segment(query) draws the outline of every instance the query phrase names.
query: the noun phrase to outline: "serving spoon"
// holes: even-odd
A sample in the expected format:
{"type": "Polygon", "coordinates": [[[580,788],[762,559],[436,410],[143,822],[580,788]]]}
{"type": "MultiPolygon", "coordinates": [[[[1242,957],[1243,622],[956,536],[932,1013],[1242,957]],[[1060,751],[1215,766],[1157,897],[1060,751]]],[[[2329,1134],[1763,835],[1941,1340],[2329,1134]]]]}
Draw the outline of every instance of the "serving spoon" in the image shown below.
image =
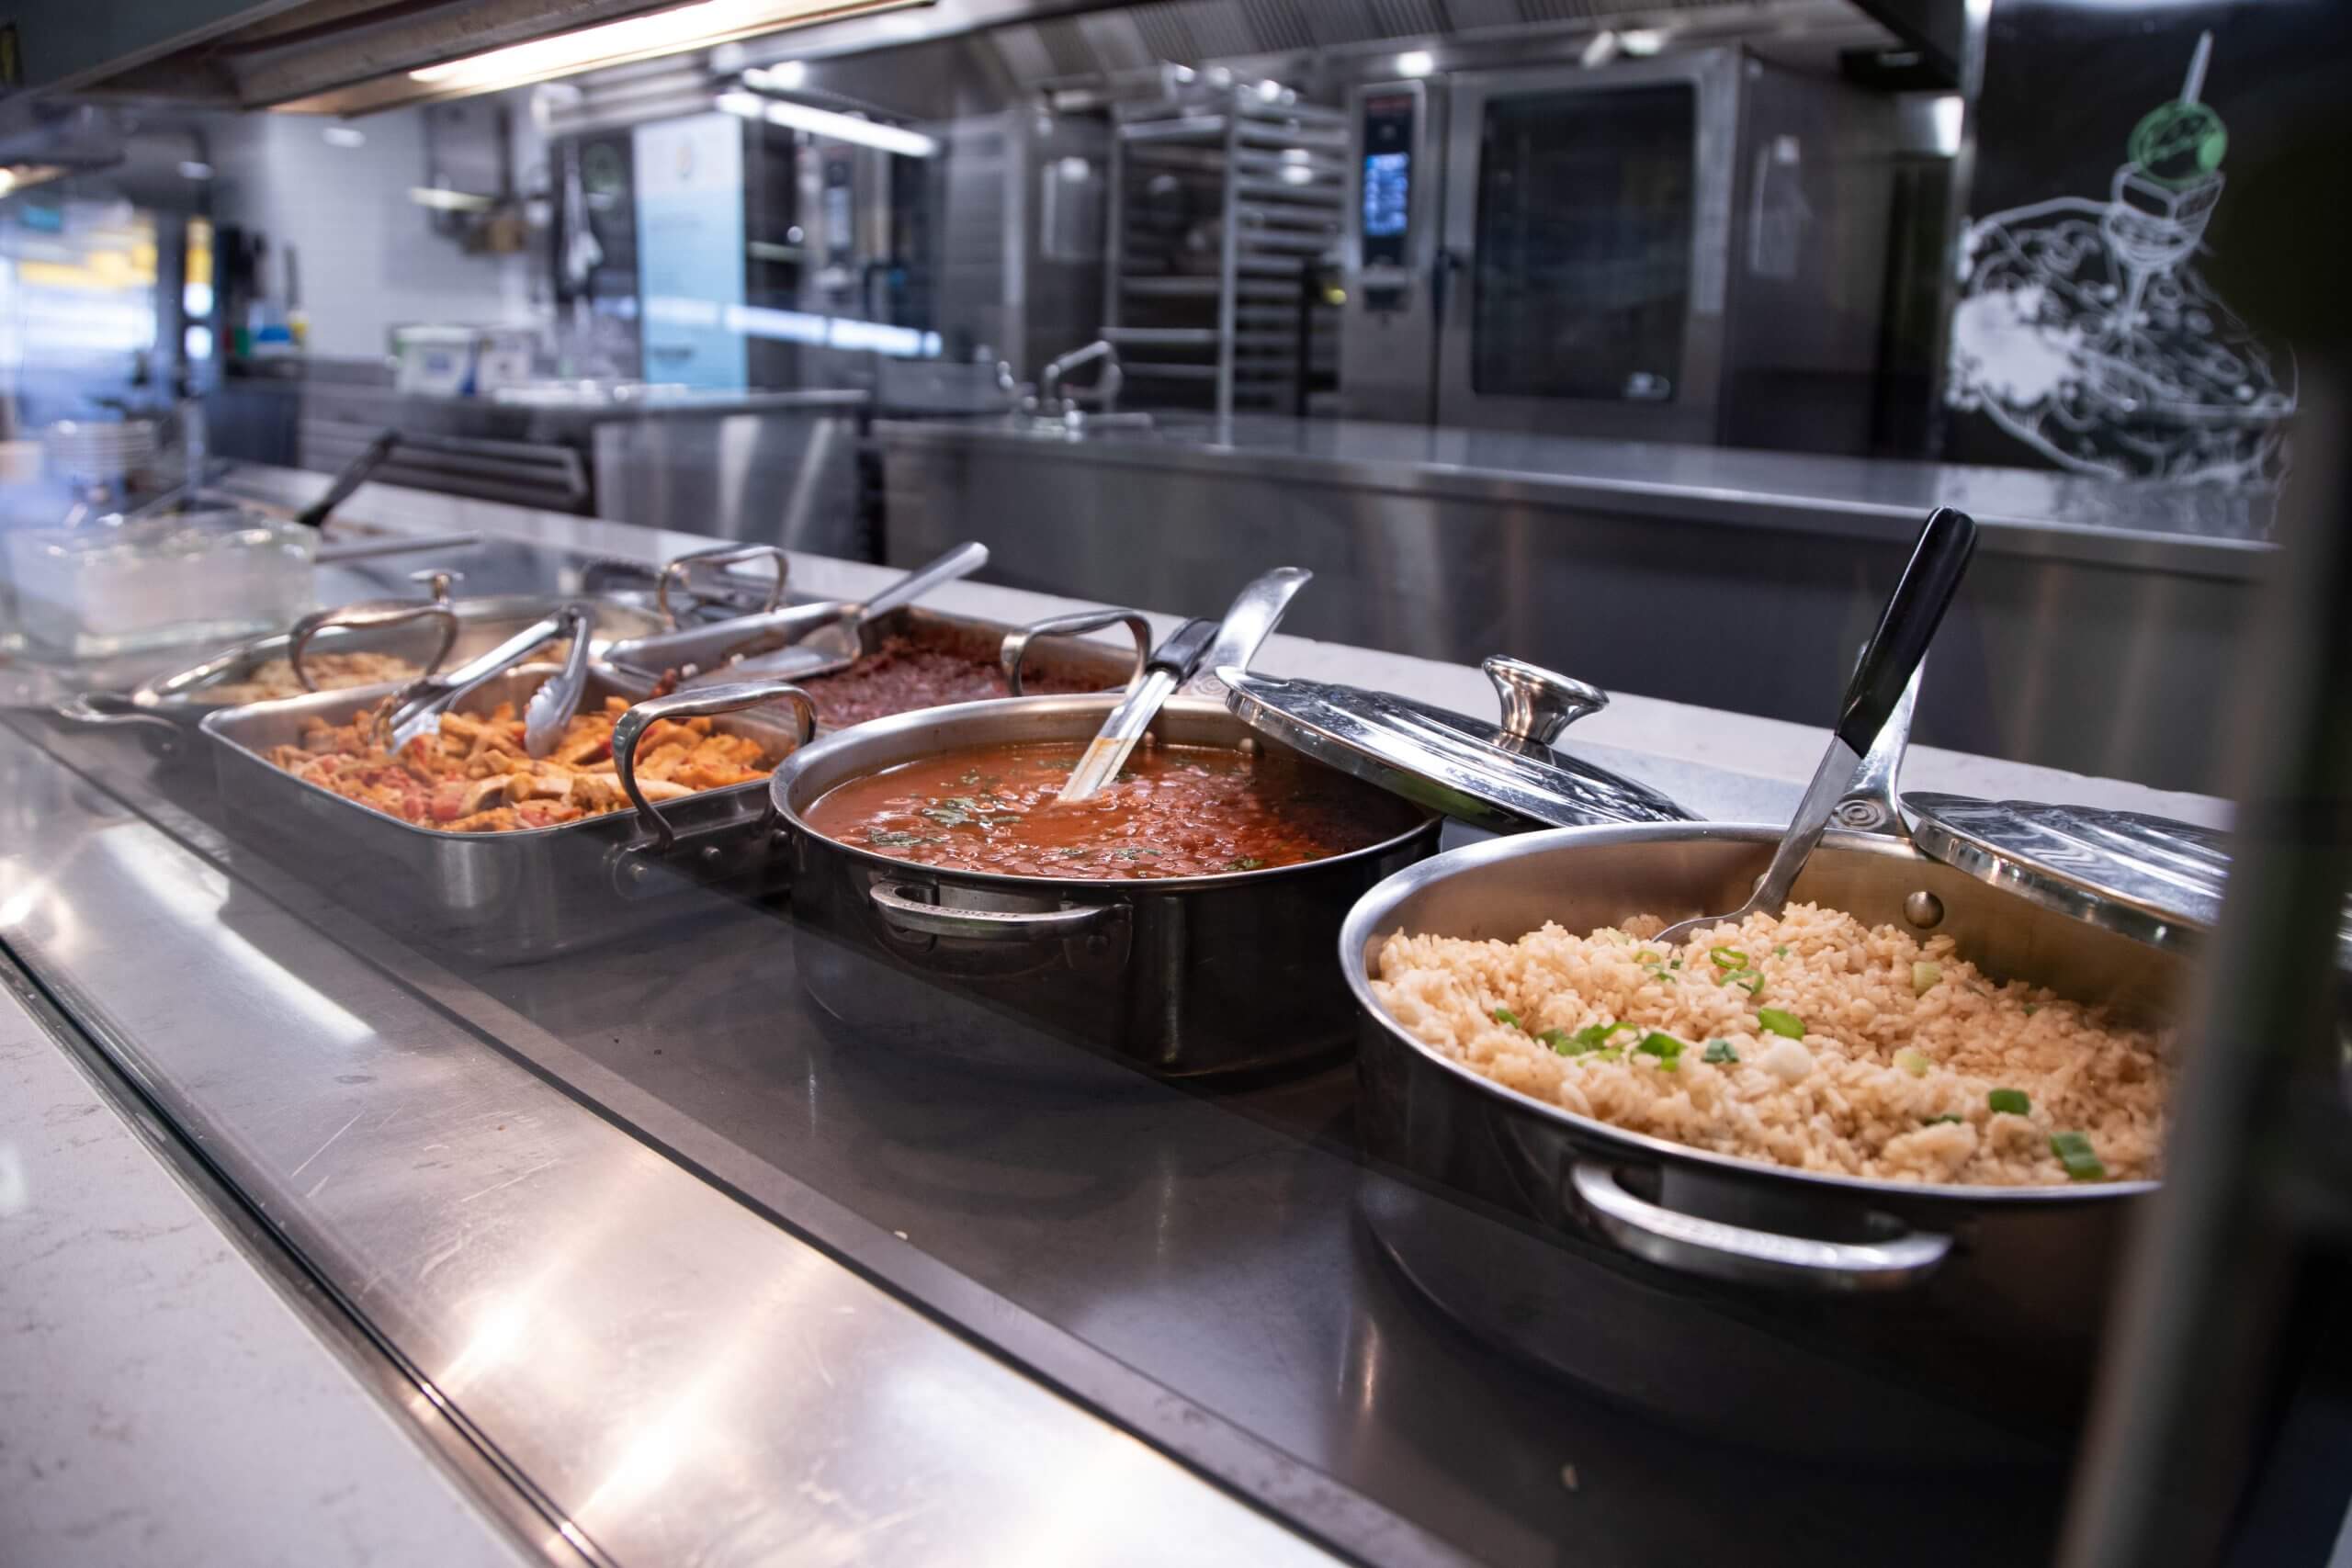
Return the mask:
{"type": "Polygon", "coordinates": [[[1731,911],[1691,918],[1670,925],[1646,942],[1670,948],[1698,931],[1760,913],[1777,916],[1784,908],[1791,889],[1884,728],[1896,715],[1970,562],[1976,542],[1977,525],[1966,513],[1941,507],[1928,518],[1907,563],[1849,680],[1831,740],[1762,876],[1747,902],[1731,911]]]}
{"type": "Polygon", "coordinates": [[[911,603],[943,584],[964,578],[986,565],[990,556],[986,545],[967,540],[877,592],[865,604],[846,605],[839,617],[817,627],[788,647],[705,669],[679,682],[681,690],[758,679],[798,680],[845,670],[863,654],[862,626],[911,603]]]}
{"type": "Polygon", "coordinates": [[[1107,717],[1056,799],[1062,806],[1083,801],[1115,778],[1150,723],[1170,696],[1200,669],[1245,668],[1283,615],[1290,600],[1313,575],[1304,569],[1283,567],[1265,573],[1244,587],[1220,623],[1188,622],[1152,655],[1144,671],[1107,717]]]}

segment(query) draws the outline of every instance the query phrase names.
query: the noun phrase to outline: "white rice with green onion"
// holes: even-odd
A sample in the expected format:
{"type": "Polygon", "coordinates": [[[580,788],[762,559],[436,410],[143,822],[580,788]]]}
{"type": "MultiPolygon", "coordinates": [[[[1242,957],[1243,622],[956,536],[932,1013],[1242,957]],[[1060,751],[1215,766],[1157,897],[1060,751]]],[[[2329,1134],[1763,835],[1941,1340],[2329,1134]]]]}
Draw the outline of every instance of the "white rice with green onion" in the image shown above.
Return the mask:
{"type": "Polygon", "coordinates": [[[2159,1036],[2019,981],[1996,985],[1956,954],[1951,937],[1917,938],[1892,925],[1871,929],[1844,913],[1801,904],[1702,931],[1672,950],[1644,941],[1665,924],[1646,916],[1578,938],[1553,923],[1513,942],[1396,934],[1382,946],[1373,990],[1406,1031],[1438,1053],[1516,1091],[1620,1127],[1723,1154],[1816,1172],[1914,1182],[2038,1185],[2154,1178],[2158,1173],[2167,1076],[2159,1036]]]}

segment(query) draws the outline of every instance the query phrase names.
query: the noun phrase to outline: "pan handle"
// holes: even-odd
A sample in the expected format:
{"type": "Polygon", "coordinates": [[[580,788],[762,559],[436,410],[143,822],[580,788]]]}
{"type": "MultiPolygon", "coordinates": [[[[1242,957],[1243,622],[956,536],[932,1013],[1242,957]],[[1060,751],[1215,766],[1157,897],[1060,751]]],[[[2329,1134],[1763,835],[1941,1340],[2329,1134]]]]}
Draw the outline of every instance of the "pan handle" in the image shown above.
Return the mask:
{"type": "Polygon", "coordinates": [[[304,666],[304,656],[312,639],[328,628],[353,631],[387,627],[429,618],[438,623],[441,635],[440,646],[424,668],[428,675],[437,671],[456,644],[460,630],[457,614],[445,599],[425,602],[372,601],[313,613],[300,619],[288,634],[287,657],[300,684],[307,693],[319,690],[304,666]]]}
{"type": "Polygon", "coordinates": [[[155,751],[165,757],[177,754],[187,739],[183,727],[175,721],[138,707],[130,699],[115,693],[87,692],[58,699],[51,706],[56,716],[76,724],[98,727],[126,727],[141,729],[155,751]]]}
{"type": "Polygon", "coordinates": [[[908,897],[909,885],[882,880],[870,886],[869,896],[885,923],[902,932],[934,937],[1025,942],[1039,939],[1073,939],[1101,930],[1124,918],[1124,906],[1091,905],[1037,911],[994,910],[944,907],[908,897]]]}
{"type": "Polygon", "coordinates": [[[1942,1263],[1954,1244],[1950,1235],[1909,1230],[1883,1242],[1846,1243],[1788,1235],[1682,1213],[1634,1196],[1620,1184],[1613,1168],[1581,1159],[1574,1164],[1569,1179],[1576,1195],[1611,1241],[1625,1250],[1664,1268],[1735,1282],[1823,1293],[1846,1293],[1895,1290],[1918,1285],[1942,1263]]]}
{"type": "Polygon", "coordinates": [[[690,590],[689,574],[695,566],[720,567],[762,558],[774,559],[776,573],[761,614],[772,613],[783,601],[789,571],[789,558],[785,550],[771,543],[723,546],[684,554],[668,560],[661,570],[656,585],[657,607],[665,626],[674,629],[680,624],[669,603],[673,580],[680,588],[690,590]]]}
{"type": "Polygon", "coordinates": [[[1136,662],[1127,682],[1130,687],[1144,675],[1150,660],[1152,630],[1145,616],[1132,609],[1085,612],[1040,621],[1007,634],[1001,644],[1000,663],[1012,695],[1023,696],[1022,668],[1030,641],[1038,637],[1075,637],[1116,625],[1125,625],[1136,639],[1136,662]]]}
{"type": "Polygon", "coordinates": [[[628,710],[614,726],[611,749],[618,779],[637,809],[650,837],[652,853],[664,855],[673,849],[678,839],[674,829],[645,795],[635,774],[634,751],[644,730],[658,719],[710,716],[733,712],[773,701],[788,700],[794,703],[797,723],[795,747],[808,744],[815,733],[817,719],[813,702],[800,687],[781,679],[743,682],[695,689],[638,703],[628,710]]]}

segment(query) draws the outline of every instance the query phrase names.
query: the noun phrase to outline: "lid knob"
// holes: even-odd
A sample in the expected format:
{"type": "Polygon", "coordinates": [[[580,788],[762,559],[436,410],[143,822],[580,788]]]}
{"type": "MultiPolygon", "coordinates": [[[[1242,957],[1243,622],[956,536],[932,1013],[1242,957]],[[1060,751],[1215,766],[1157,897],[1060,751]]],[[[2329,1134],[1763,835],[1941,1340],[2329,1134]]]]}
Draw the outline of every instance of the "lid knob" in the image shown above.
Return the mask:
{"type": "Polygon", "coordinates": [[[416,570],[408,574],[409,581],[427,588],[434,603],[448,604],[452,588],[463,581],[464,573],[450,569],[434,568],[416,570]]]}
{"type": "Polygon", "coordinates": [[[1556,673],[1521,660],[1504,656],[1489,656],[1481,665],[1498,692],[1503,729],[1510,736],[1545,745],[1577,719],[1606,707],[1610,696],[1598,687],[1556,673]]]}

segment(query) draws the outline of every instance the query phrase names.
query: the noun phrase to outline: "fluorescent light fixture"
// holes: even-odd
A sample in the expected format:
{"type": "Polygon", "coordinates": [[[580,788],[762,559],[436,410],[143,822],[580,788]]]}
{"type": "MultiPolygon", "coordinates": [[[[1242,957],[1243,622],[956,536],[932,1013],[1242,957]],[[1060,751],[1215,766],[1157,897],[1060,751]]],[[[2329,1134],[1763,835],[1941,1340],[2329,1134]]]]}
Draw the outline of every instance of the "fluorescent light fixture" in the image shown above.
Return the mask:
{"type": "Polygon", "coordinates": [[[792,92],[803,88],[807,84],[808,69],[806,62],[798,60],[785,60],[764,68],[749,69],[742,74],[746,85],[778,92],[792,92]]]}
{"type": "Polygon", "coordinates": [[[355,127],[345,125],[331,125],[322,129],[322,140],[331,145],[345,149],[356,148],[365,144],[367,139],[365,132],[355,127]]]}
{"type": "Polygon", "coordinates": [[[764,339],[904,357],[938,358],[944,348],[939,333],[862,320],[673,296],[653,296],[643,301],[645,321],[697,331],[720,331],[764,339]]]}
{"type": "Polygon", "coordinates": [[[703,0],[694,4],[560,34],[412,71],[409,79],[447,96],[503,89],[594,68],[675,54],[816,20],[830,20],[909,5],[916,0],[703,0]]]}
{"type": "Polygon", "coordinates": [[[718,95],[715,107],[726,113],[808,132],[812,135],[918,158],[935,156],[940,147],[937,140],[921,133],[794,102],[763,97],[755,93],[737,91],[718,95]]]}
{"type": "Polygon", "coordinates": [[[1612,62],[1619,54],[1620,41],[1616,32],[1605,29],[1597,33],[1586,45],[1580,55],[1580,64],[1589,69],[1600,68],[1612,62]]]}
{"type": "Polygon", "coordinates": [[[1394,68],[1398,76],[1412,78],[1426,77],[1434,70],[1434,57],[1430,51],[1416,50],[1400,52],[1396,58],[1394,68]]]}
{"type": "Polygon", "coordinates": [[[1667,29],[1650,28],[1623,28],[1618,35],[1620,43],[1626,55],[1637,58],[1655,56],[1662,51],[1670,36],[1667,29]]]}
{"type": "Polygon", "coordinates": [[[1964,100],[1960,94],[1939,95],[1929,104],[1934,150],[1939,155],[1956,157],[1961,150],[1965,111],[1964,100]]]}
{"type": "Polygon", "coordinates": [[[493,205],[492,197],[438,187],[412,186],[408,194],[412,202],[436,211],[467,212],[486,210],[493,205]]]}
{"type": "Polygon", "coordinates": [[[66,172],[62,166],[21,164],[11,167],[0,167],[0,197],[54,179],[66,172]]]}
{"type": "Polygon", "coordinates": [[[205,181],[212,178],[214,171],[212,165],[205,162],[195,160],[184,160],[177,164],[177,171],[183,178],[192,181],[205,181]]]}

